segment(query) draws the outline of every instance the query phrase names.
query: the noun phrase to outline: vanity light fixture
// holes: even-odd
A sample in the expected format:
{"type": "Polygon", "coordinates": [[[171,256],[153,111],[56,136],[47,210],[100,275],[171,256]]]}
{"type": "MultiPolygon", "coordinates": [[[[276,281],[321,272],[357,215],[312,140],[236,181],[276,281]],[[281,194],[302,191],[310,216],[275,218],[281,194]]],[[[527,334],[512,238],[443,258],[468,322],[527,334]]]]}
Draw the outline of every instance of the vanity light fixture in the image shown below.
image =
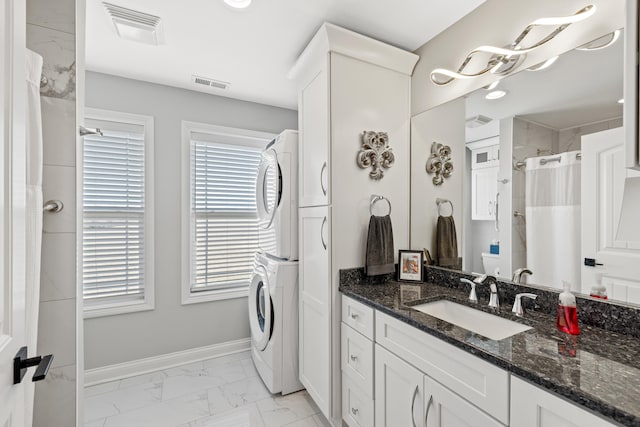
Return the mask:
{"type": "Polygon", "coordinates": [[[251,3],[251,0],[224,0],[224,3],[229,6],[236,9],[244,9],[248,7],[251,3]]]}
{"type": "Polygon", "coordinates": [[[454,71],[443,68],[435,68],[430,74],[431,81],[438,86],[444,86],[457,79],[469,79],[483,75],[489,72],[502,75],[506,75],[524,60],[525,55],[551,40],[570,25],[588,18],[593,15],[596,9],[595,5],[591,4],[586,6],[571,16],[542,18],[534,21],[526,27],[513,43],[503,48],[491,46],[480,46],[469,53],[458,69],[454,71]],[[522,43],[532,29],[540,26],[555,26],[556,28],[543,38],[525,48],[522,43]],[[465,70],[473,58],[481,54],[491,54],[486,66],[479,71],[469,72],[465,70]]]}
{"type": "Polygon", "coordinates": [[[551,66],[559,57],[560,56],[557,56],[550,58],[547,60],[528,68],[527,67],[527,71],[538,71],[543,70],[551,66]]]}
{"type": "Polygon", "coordinates": [[[490,91],[496,88],[500,82],[500,80],[498,80],[482,88],[488,91],[490,91]]]}
{"type": "Polygon", "coordinates": [[[621,34],[621,30],[616,30],[613,32],[605,35],[585,44],[574,49],[584,51],[592,51],[604,49],[614,44],[619,38],[621,34]]]}
{"type": "Polygon", "coordinates": [[[501,98],[507,95],[509,91],[503,90],[496,90],[489,93],[485,96],[485,99],[490,100],[496,100],[501,98]]]}

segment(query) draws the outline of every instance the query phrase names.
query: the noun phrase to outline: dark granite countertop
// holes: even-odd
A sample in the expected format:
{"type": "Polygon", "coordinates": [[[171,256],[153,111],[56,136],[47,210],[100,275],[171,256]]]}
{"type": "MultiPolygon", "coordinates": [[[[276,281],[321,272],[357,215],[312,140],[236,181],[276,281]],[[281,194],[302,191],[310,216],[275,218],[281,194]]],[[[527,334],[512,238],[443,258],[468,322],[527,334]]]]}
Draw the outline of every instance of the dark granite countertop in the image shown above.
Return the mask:
{"type": "Polygon", "coordinates": [[[441,339],[593,411],[612,421],[628,426],[640,426],[640,340],[634,336],[606,330],[581,323],[581,334],[575,337],[559,332],[555,324],[555,317],[547,312],[531,310],[527,311],[523,319],[511,314],[511,301],[501,301],[500,316],[529,325],[532,329],[498,341],[489,339],[411,308],[412,305],[440,299],[446,299],[496,314],[487,307],[488,298],[479,295],[480,304],[469,304],[468,299],[468,290],[428,283],[401,283],[392,280],[364,283],[356,279],[358,275],[342,271],[340,291],[350,297],[441,339]]]}

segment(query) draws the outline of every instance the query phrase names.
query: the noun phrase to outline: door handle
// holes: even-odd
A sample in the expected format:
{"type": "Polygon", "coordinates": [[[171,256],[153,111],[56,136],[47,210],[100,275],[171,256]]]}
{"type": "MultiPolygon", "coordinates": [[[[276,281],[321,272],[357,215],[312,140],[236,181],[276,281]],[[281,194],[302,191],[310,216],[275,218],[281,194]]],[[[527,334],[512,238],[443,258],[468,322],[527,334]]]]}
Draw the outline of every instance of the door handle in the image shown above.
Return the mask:
{"type": "Polygon", "coordinates": [[[321,237],[321,241],[324,249],[326,250],[327,248],[327,244],[324,239],[324,229],[327,222],[327,217],[325,216],[322,223],[320,230],[321,237]]]}
{"type": "Polygon", "coordinates": [[[495,207],[495,229],[498,233],[500,231],[499,222],[499,197],[500,193],[498,192],[496,195],[496,199],[494,207],[495,207]]]}
{"type": "Polygon", "coordinates": [[[32,379],[33,382],[45,379],[48,372],[51,366],[54,356],[51,354],[44,356],[38,356],[31,358],[27,358],[27,347],[23,346],[18,352],[14,358],[14,367],[13,384],[17,384],[21,382],[25,375],[28,368],[33,366],[37,366],[36,370],[32,379]]]}
{"type": "Polygon", "coordinates": [[[324,162],[321,168],[320,175],[320,185],[324,196],[325,195],[326,197],[327,193],[327,189],[324,187],[323,180],[324,172],[327,168],[327,162],[324,162]]]}
{"type": "Polygon", "coordinates": [[[413,427],[416,427],[416,425],[414,417],[414,409],[416,397],[419,391],[419,385],[416,385],[416,387],[413,394],[411,408],[411,418],[413,427]]]}
{"type": "Polygon", "coordinates": [[[433,395],[430,395],[430,397],[427,404],[425,418],[425,427],[428,426],[428,417],[431,405],[433,401],[433,395]]]}
{"type": "Polygon", "coordinates": [[[103,132],[98,128],[93,129],[84,127],[85,126],[80,125],[79,128],[79,135],[85,137],[83,136],[92,135],[96,135],[103,136],[103,132]]]}

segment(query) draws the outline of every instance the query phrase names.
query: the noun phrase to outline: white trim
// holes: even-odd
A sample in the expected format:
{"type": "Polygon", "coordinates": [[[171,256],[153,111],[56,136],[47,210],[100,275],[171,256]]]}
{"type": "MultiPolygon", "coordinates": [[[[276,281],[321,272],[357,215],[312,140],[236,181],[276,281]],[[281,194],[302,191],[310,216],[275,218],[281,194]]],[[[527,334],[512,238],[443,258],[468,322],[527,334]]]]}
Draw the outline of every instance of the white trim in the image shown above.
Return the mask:
{"type": "Polygon", "coordinates": [[[191,268],[191,228],[191,169],[191,158],[190,147],[192,134],[205,134],[222,136],[226,139],[236,140],[243,139],[242,145],[250,145],[262,147],[278,136],[276,134],[187,121],[183,120],[181,128],[182,152],[182,207],[181,211],[182,255],[181,267],[182,271],[181,300],[182,305],[247,297],[248,295],[249,283],[247,287],[196,292],[191,292],[192,273],[191,268]]]}
{"type": "MultiPolygon", "coordinates": [[[[154,262],[155,237],[154,216],[155,207],[154,198],[154,165],[155,161],[154,150],[154,117],[150,116],[86,107],[84,113],[85,120],[95,120],[110,121],[138,125],[144,127],[144,142],[145,146],[144,157],[145,183],[145,208],[144,212],[145,218],[145,260],[144,283],[144,298],[142,302],[138,300],[126,303],[119,303],[107,302],[102,306],[84,304],[84,319],[127,313],[151,310],[155,309],[155,286],[154,273],[155,269],[154,262]]],[[[79,235],[77,239],[79,243],[79,248],[82,248],[83,230],[82,226],[83,220],[82,198],[79,197],[79,235]]],[[[82,196],[83,158],[83,146],[80,146],[78,175],[80,180],[79,195],[82,196]]],[[[80,295],[82,295],[83,281],[82,250],[78,250],[78,256],[80,295]]]]}
{"type": "Polygon", "coordinates": [[[251,342],[250,338],[238,340],[232,341],[156,356],[92,369],[85,370],[85,387],[91,386],[157,371],[195,362],[237,353],[250,350],[251,346],[251,342]]]}

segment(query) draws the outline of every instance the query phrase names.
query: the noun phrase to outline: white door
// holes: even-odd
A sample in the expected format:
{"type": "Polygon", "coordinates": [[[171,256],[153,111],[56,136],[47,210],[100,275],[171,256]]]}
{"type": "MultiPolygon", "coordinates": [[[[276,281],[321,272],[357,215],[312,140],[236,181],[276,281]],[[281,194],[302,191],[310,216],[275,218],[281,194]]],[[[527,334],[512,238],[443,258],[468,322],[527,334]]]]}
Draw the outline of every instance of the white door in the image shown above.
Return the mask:
{"type": "Polygon", "coordinates": [[[304,208],[299,210],[299,248],[300,252],[299,275],[299,357],[300,381],[326,417],[331,419],[331,336],[330,273],[330,207],[316,207],[314,208],[304,208]]]}
{"type": "Polygon", "coordinates": [[[502,427],[503,425],[470,403],[426,375],[424,378],[425,405],[425,423],[426,427],[502,427]]]}
{"type": "MultiPolygon", "coordinates": [[[[0,215],[0,427],[22,427],[25,422],[25,384],[31,380],[29,373],[20,384],[13,385],[13,359],[20,348],[26,344],[25,329],[26,324],[25,311],[25,178],[26,163],[25,142],[25,103],[26,95],[25,72],[25,2],[18,0],[0,0],[0,105],[0,133],[3,139],[3,147],[0,151],[0,202],[2,206],[0,215]]],[[[33,348],[28,355],[33,356],[33,348]]]]}
{"type": "Polygon", "coordinates": [[[410,427],[423,426],[424,413],[424,374],[403,360],[376,344],[375,349],[375,427],[388,427],[405,426],[410,427]]]}
{"type": "Polygon", "coordinates": [[[581,197],[582,203],[582,246],[581,257],[594,259],[603,266],[590,267],[582,265],[582,292],[589,293],[592,286],[599,280],[608,287],[607,291],[610,298],[637,303],[640,303],[640,242],[635,242],[616,239],[618,224],[620,217],[625,177],[630,176],[640,176],[640,172],[625,169],[624,129],[620,127],[582,137],[581,197]]]}

